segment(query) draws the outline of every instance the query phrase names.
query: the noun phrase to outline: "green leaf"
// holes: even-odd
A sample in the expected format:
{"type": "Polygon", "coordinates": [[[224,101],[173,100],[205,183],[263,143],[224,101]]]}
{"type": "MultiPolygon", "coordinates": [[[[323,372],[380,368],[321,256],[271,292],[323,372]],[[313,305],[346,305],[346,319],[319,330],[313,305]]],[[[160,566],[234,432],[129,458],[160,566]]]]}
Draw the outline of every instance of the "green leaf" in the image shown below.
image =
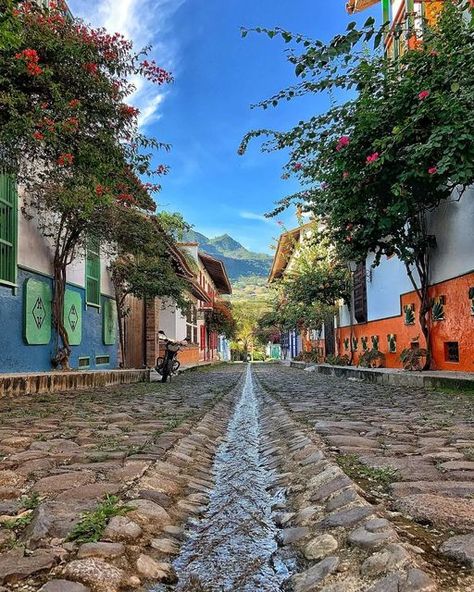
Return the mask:
{"type": "Polygon", "coordinates": [[[460,89],[460,87],[459,83],[455,82],[451,84],[451,90],[453,93],[457,93],[460,89]]]}
{"type": "Polygon", "coordinates": [[[364,28],[372,27],[375,23],[375,21],[374,17],[369,17],[364,24],[364,28]]]}
{"type": "Polygon", "coordinates": [[[349,31],[355,28],[356,24],[356,23],[357,22],[353,21],[349,23],[346,29],[348,31],[349,31]]]}
{"type": "Polygon", "coordinates": [[[295,71],[296,76],[300,76],[304,71],[305,69],[305,65],[301,63],[300,63],[296,66],[295,71]]]}

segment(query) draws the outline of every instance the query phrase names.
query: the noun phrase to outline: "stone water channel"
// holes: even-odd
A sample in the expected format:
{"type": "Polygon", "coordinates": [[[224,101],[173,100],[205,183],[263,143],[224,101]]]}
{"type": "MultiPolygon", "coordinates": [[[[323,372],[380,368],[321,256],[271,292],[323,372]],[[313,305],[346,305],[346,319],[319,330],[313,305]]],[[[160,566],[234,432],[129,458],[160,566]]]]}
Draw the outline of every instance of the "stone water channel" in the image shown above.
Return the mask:
{"type": "MultiPolygon", "coordinates": [[[[190,536],[174,565],[179,582],[172,588],[178,592],[200,591],[205,592],[277,592],[288,577],[287,567],[278,556],[277,529],[272,514],[272,507],[281,505],[284,500],[284,490],[275,485],[276,476],[262,452],[266,445],[261,423],[261,402],[257,394],[250,365],[248,366],[240,397],[237,402],[224,439],[217,451],[213,469],[215,486],[210,496],[208,509],[202,519],[191,528],[190,536]]],[[[160,586],[155,591],[166,590],[160,586]]]]}

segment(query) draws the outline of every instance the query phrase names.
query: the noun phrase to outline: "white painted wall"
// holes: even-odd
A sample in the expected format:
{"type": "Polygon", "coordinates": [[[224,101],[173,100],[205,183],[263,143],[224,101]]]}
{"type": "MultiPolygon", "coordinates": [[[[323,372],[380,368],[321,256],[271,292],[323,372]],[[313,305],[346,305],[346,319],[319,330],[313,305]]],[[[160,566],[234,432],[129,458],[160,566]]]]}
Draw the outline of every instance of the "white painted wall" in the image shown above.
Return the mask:
{"type": "MultiPolygon", "coordinates": [[[[27,220],[21,212],[22,201],[20,189],[19,208],[20,208],[18,217],[19,221],[18,265],[26,268],[30,270],[49,275],[53,274],[52,263],[53,256],[49,241],[43,237],[39,231],[35,220],[27,220]]],[[[84,254],[80,253],[76,259],[68,268],[67,273],[67,281],[81,287],[85,287],[85,261],[84,254]]],[[[113,296],[114,292],[113,287],[108,269],[109,258],[105,253],[101,258],[101,293],[108,296],[113,296]]]]}
{"type": "MultiPolygon", "coordinates": [[[[429,218],[429,229],[437,238],[437,248],[432,251],[432,262],[430,283],[435,284],[474,271],[474,189],[470,189],[459,201],[450,200],[441,204],[438,208],[429,218]]],[[[368,316],[369,321],[400,315],[400,296],[405,293],[413,291],[413,287],[406,273],[405,267],[396,256],[389,259],[384,257],[381,262],[371,273],[372,278],[367,280],[367,294],[368,316]]],[[[350,318],[348,308],[344,305],[340,310],[340,326],[350,326],[350,318]]],[[[372,254],[367,257],[367,267],[368,273],[375,258],[372,254]]]]}
{"type": "Polygon", "coordinates": [[[400,295],[404,293],[412,291],[413,287],[407,275],[406,269],[403,263],[395,256],[388,259],[384,256],[377,268],[371,269],[375,255],[371,254],[367,257],[366,266],[367,272],[372,278],[367,277],[367,297],[368,319],[370,321],[383,318],[400,315],[400,295]]]}
{"type": "Polygon", "coordinates": [[[438,245],[432,256],[431,283],[438,283],[469,272],[474,271],[474,188],[470,188],[462,197],[460,201],[452,201],[443,203],[431,217],[430,224],[433,233],[437,238],[438,245]]]}

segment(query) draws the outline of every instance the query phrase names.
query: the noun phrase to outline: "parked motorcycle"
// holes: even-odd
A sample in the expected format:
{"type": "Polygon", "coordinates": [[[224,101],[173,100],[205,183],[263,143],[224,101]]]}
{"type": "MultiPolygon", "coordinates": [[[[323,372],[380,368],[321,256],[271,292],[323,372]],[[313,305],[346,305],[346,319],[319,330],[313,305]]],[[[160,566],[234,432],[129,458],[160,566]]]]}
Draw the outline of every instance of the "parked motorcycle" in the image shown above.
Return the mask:
{"type": "Polygon", "coordinates": [[[172,375],[176,375],[181,365],[177,358],[179,352],[188,345],[189,341],[187,338],[181,341],[170,340],[163,331],[159,331],[159,336],[160,342],[164,343],[165,347],[165,351],[164,356],[157,357],[155,368],[158,373],[162,376],[161,382],[166,383],[170,379],[172,375]]]}

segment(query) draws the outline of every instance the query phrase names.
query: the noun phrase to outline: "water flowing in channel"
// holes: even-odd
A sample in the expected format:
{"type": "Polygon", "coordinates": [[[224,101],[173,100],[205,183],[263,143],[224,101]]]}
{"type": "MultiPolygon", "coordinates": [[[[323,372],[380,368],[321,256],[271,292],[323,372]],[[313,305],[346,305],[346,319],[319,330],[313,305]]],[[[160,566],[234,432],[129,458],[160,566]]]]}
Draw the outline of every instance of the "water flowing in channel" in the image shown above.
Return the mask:
{"type": "Polygon", "coordinates": [[[259,416],[259,403],[255,392],[251,369],[249,365],[242,393],[229,424],[226,438],[217,451],[214,467],[215,485],[207,512],[184,547],[180,556],[174,564],[179,580],[176,590],[180,592],[190,591],[211,592],[277,592],[286,576],[285,570],[280,570],[274,556],[277,546],[275,538],[277,531],[271,516],[271,507],[275,500],[268,491],[271,481],[272,472],[267,469],[260,453],[261,435],[259,416]]]}

